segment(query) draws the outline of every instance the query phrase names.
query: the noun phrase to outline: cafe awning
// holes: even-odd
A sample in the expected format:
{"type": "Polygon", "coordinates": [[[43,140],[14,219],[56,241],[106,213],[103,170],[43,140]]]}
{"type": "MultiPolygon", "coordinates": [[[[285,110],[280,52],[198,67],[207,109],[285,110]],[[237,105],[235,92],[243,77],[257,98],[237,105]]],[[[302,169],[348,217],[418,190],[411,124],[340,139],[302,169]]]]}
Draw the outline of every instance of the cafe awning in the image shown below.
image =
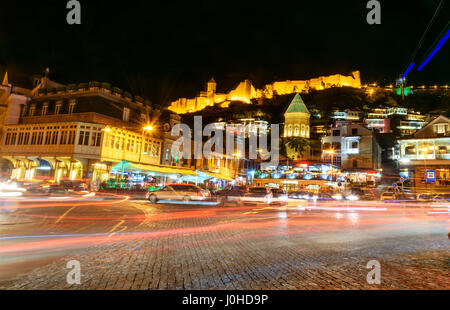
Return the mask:
{"type": "Polygon", "coordinates": [[[178,174],[193,176],[197,176],[198,174],[194,171],[189,169],[185,169],[177,167],[172,167],[174,168],[170,168],[172,169],[176,171],[177,171],[178,174]]]}
{"type": "Polygon", "coordinates": [[[189,169],[184,169],[166,166],[162,166],[145,164],[133,163],[127,161],[123,161],[118,164],[112,168],[113,171],[120,172],[125,171],[123,172],[142,173],[148,173],[165,176],[168,175],[190,175],[194,176],[197,175],[195,172],[189,169]]]}
{"type": "Polygon", "coordinates": [[[233,181],[233,178],[226,176],[223,175],[218,173],[209,172],[199,171],[195,171],[201,176],[206,176],[206,179],[213,178],[219,179],[227,181],[233,181]],[[207,177],[208,176],[210,177],[207,177]]]}

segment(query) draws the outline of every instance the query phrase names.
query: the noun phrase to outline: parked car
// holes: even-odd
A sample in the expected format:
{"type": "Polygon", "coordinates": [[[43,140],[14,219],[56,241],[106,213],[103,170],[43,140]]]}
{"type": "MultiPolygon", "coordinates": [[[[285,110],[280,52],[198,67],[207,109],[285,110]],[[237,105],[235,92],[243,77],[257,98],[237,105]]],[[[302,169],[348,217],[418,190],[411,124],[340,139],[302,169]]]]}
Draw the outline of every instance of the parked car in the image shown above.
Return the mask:
{"type": "Polygon", "coordinates": [[[384,201],[387,200],[395,200],[396,198],[395,192],[391,191],[386,191],[388,192],[383,192],[381,195],[380,200],[384,201]]]}
{"type": "Polygon", "coordinates": [[[202,201],[210,199],[211,195],[209,191],[201,188],[197,186],[188,184],[170,184],[158,190],[154,191],[147,191],[146,198],[152,203],[156,203],[160,200],[183,201],[187,202],[190,201],[202,201]]]}

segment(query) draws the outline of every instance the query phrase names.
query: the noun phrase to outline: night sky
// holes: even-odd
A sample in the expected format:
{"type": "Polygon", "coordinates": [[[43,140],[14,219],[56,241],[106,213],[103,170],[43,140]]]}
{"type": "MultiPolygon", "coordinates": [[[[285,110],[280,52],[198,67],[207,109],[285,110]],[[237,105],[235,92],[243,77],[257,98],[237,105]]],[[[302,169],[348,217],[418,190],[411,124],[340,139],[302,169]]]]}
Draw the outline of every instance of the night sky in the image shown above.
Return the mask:
{"type": "MultiPolygon", "coordinates": [[[[213,0],[197,1],[182,0],[158,1],[110,1],[80,0],[82,7],[82,25],[67,25],[66,20],[66,0],[12,1],[0,0],[0,64],[27,73],[39,73],[50,66],[52,79],[66,84],[93,81],[108,82],[163,105],[176,98],[194,96],[204,87],[204,83],[213,76],[218,83],[218,91],[227,91],[243,79],[250,78],[258,88],[274,80],[303,79],[337,73],[348,74],[353,70],[360,70],[363,82],[392,83],[407,67],[413,52],[428,24],[440,0],[382,1],[382,25],[368,25],[366,21],[366,0],[350,1],[284,1],[280,0],[264,1],[217,1],[213,0]]],[[[420,73],[414,70],[410,75],[410,83],[432,85],[436,83],[441,85],[449,82],[449,41],[420,73]]],[[[421,63],[450,18],[450,1],[446,1],[416,58],[415,63],[421,63]]]]}

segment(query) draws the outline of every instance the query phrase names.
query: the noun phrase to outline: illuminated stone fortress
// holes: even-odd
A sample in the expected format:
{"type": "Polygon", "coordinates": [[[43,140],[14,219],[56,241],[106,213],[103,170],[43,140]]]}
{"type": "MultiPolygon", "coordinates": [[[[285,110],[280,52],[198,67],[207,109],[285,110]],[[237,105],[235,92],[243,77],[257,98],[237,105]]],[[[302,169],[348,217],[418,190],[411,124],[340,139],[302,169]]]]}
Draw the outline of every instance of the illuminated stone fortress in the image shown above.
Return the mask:
{"type": "Polygon", "coordinates": [[[192,98],[181,98],[172,102],[168,109],[179,114],[190,113],[199,111],[209,106],[213,106],[228,107],[231,102],[238,101],[250,104],[252,99],[272,98],[275,94],[282,95],[305,92],[311,89],[317,90],[321,90],[333,87],[348,87],[361,88],[360,71],[354,71],[351,76],[344,76],[340,74],[309,79],[310,80],[294,80],[280,81],[265,85],[264,90],[255,89],[251,81],[247,80],[241,82],[232,90],[228,93],[216,93],[216,88],[217,84],[213,78],[206,84],[206,91],[200,92],[199,96],[192,98]]]}

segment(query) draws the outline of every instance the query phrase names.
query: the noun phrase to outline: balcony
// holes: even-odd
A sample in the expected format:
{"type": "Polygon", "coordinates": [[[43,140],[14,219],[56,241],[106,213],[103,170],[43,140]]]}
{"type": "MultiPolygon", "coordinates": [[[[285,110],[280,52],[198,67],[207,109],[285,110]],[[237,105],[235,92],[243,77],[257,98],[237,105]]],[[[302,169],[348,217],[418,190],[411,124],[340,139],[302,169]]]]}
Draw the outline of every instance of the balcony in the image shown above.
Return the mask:
{"type": "Polygon", "coordinates": [[[63,114],[57,115],[35,116],[27,116],[21,118],[21,124],[42,124],[46,123],[77,122],[93,123],[107,125],[120,128],[126,127],[128,129],[136,129],[138,133],[142,129],[140,129],[139,125],[121,120],[111,117],[93,112],[89,112],[85,113],[63,114]]]}

